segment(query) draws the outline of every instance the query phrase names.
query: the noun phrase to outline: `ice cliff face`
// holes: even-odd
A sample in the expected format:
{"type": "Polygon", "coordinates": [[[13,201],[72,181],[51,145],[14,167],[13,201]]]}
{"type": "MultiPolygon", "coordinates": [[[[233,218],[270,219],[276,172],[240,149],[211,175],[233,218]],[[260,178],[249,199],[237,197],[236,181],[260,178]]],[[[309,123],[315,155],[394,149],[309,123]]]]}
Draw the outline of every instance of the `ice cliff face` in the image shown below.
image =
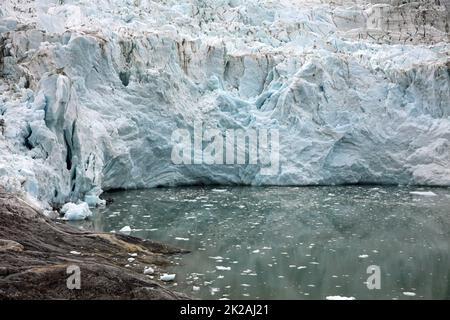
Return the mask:
{"type": "Polygon", "coordinates": [[[23,191],[43,202],[63,202],[76,199],[93,189],[135,188],[202,183],[264,185],[304,185],[358,183],[450,185],[450,118],[449,1],[302,1],[186,0],[182,1],[118,0],[7,0],[0,3],[0,183],[10,190],[23,191]],[[194,120],[203,121],[207,126],[220,129],[277,128],[280,133],[280,173],[272,176],[261,175],[259,165],[174,165],[171,160],[171,133],[178,128],[191,128],[194,120]]]}

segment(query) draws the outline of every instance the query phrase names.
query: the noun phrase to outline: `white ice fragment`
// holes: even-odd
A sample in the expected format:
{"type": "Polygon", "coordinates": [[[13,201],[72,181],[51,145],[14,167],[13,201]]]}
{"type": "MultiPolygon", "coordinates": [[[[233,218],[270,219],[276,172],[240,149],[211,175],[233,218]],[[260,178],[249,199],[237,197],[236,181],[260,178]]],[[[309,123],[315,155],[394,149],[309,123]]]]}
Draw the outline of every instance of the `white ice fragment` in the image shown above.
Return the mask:
{"type": "Polygon", "coordinates": [[[52,219],[53,219],[53,220],[58,218],[59,216],[58,212],[57,212],[53,210],[44,210],[43,213],[47,218],[52,219]]]}
{"type": "Polygon", "coordinates": [[[89,208],[88,204],[84,202],[82,202],[78,204],[72,203],[67,203],[62,207],[61,211],[64,215],[64,219],[66,220],[73,221],[84,220],[92,215],[92,213],[89,208]]]}
{"type": "Polygon", "coordinates": [[[176,237],[175,240],[182,241],[189,241],[189,238],[186,238],[176,237]]]}
{"type": "Polygon", "coordinates": [[[164,275],[160,276],[160,280],[163,281],[167,282],[172,281],[175,279],[176,275],[174,274],[162,274],[164,275]]]}
{"type": "Polygon", "coordinates": [[[131,263],[135,261],[135,260],[136,259],[131,257],[127,259],[129,263],[130,262],[131,263]]]}
{"type": "Polygon", "coordinates": [[[355,300],[355,298],[353,297],[337,296],[328,296],[327,295],[326,300],[355,300]]]}
{"type": "Polygon", "coordinates": [[[412,292],[403,292],[403,295],[412,297],[416,296],[416,293],[412,292]]]}
{"type": "Polygon", "coordinates": [[[369,257],[370,256],[366,254],[362,254],[362,255],[357,256],[362,259],[365,259],[369,257]]]}
{"type": "Polygon", "coordinates": [[[210,259],[217,260],[223,260],[224,258],[220,256],[215,256],[217,257],[209,257],[210,259]]]}
{"type": "Polygon", "coordinates": [[[197,286],[193,286],[193,291],[199,291],[200,289],[201,288],[197,286]]]}
{"type": "Polygon", "coordinates": [[[433,192],[429,191],[425,192],[426,191],[421,192],[423,191],[413,191],[409,193],[413,195],[424,196],[436,196],[438,195],[433,192]]]}
{"type": "Polygon", "coordinates": [[[144,274],[146,275],[150,275],[154,274],[155,270],[151,267],[145,267],[144,270],[144,274]]]}
{"type": "Polygon", "coordinates": [[[217,266],[216,265],[216,269],[220,271],[230,271],[231,269],[231,267],[217,266]]]}
{"type": "Polygon", "coordinates": [[[130,226],[127,226],[123,227],[123,228],[119,230],[119,232],[128,234],[131,233],[132,230],[130,226]]]}
{"type": "Polygon", "coordinates": [[[216,293],[220,291],[220,289],[218,288],[210,288],[211,295],[215,295],[216,293]]]}
{"type": "Polygon", "coordinates": [[[77,251],[70,251],[70,254],[77,255],[81,255],[81,253],[77,251]]]}

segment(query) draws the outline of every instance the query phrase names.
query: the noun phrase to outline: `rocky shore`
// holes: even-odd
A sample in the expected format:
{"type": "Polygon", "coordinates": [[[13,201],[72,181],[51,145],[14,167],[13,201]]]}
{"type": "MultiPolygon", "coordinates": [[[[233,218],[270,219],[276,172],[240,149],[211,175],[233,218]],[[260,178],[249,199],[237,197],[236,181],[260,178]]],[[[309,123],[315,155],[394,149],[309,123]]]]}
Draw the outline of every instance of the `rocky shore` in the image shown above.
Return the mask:
{"type": "Polygon", "coordinates": [[[0,299],[186,299],[184,295],[170,290],[151,278],[158,279],[169,264],[166,256],[184,252],[182,250],[158,243],[124,235],[86,232],[79,230],[60,222],[50,220],[21,199],[0,189],[0,299]],[[80,289],[69,289],[67,285],[71,266],[80,267],[80,289]],[[144,275],[144,270],[147,266],[155,270],[153,275],[144,275]]]}

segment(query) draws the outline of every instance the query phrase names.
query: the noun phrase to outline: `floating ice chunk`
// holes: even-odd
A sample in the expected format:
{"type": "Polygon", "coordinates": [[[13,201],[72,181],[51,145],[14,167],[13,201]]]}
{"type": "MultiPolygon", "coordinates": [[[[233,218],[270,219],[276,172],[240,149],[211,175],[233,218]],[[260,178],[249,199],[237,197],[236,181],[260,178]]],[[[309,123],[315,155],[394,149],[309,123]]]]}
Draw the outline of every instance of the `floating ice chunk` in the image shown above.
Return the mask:
{"type": "Polygon", "coordinates": [[[77,251],[70,251],[70,254],[77,255],[81,255],[81,253],[77,251]]]}
{"type": "Polygon", "coordinates": [[[220,289],[218,288],[210,288],[211,295],[215,295],[216,293],[220,291],[220,289]]]}
{"type": "Polygon", "coordinates": [[[87,193],[86,194],[84,200],[89,206],[89,207],[104,206],[106,205],[106,201],[102,199],[101,200],[99,196],[103,193],[103,191],[100,187],[96,187],[92,189],[87,193]]]}
{"type": "Polygon", "coordinates": [[[84,201],[89,205],[89,207],[104,206],[106,205],[106,201],[101,199],[97,196],[93,195],[87,195],[84,197],[84,201]]]}
{"type": "Polygon", "coordinates": [[[365,259],[369,257],[370,256],[366,254],[362,254],[362,255],[357,256],[362,259],[365,259]]]}
{"type": "Polygon", "coordinates": [[[355,298],[353,297],[337,296],[328,296],[327,295],[326,300],[355,300],[355,298]]]}
{"type": "Polygon", "coordinates": [[[413,195],[424,196],[436,196],[438,195],[433,192],[429,191],[413,191],[409,193],[413,195]]]}
{"type": "Polygon", "coordinates": [[[135,261],[135,260],[136,259],[131,257],[127,259],[129,263],[130,262],[131,263],[135,261]]]}
{"type": "Polygon", "coordinates": [[[182,241],[189,241],[189,238],[186,238],[176,237],[175,240],[182,241]]]}
{"type": "Polygon", "coordinates": [[[216,269],[220,271],[230,271],[231,269],[231,267],[217,266],[216,265],[216,269]]]}
{"type": "Polygon", "coordinates": [[[210,259],[217,260],[223,260],[223,257],[219,256],[215,256],[217,257],[209,257],[210,259]]]}
{"type": "Polygon", "coordinates": [[[223,192],[227,192],[227,190],[225,189],[213,189],[210,191],[215,192],[222,193],[223,192]]]}
{"type": "Polygon", "coordinates": [[[139,255],[136,253],[130,253],[128,254],[132,257],[136,257],[139,255]]]}
{"type": "Polygon", "coordinates": [[[298,266],[297,269],[299,270],[308,268],[305,266],[298,266]]]}
{"type": "Polygon", "coordinates": [[[199,291],[200,289],[201,288],[197,286],[193,286],[193,291],[199,291]]]}
{"type": "Polygon", "coordinates": [[[146,275],[150,275],[154,274],[155,270],[151,267],[145,267],[144,270],[144,274],[146,275]]]}
{"type": "Polygon", "coordinates": [[[403,292],[403,295],[412,297],[416,296],[416,293],[412,292],[403,292]]]}
{"type": "Polygon", "coordinates": [[[162,281],[169,282],[174,280],[176,276],[175,274],[162,274],[164,275],[160,276],[160,280],[162,281]]]}
{"type": "Polygon", "coordinates": [[[260,253],[260,250],[258,249],[253,251],[251,252],[253,253],[260,253]]]}
{"type": "Polygon", "coordinates": [[[62,207],[61,211],[64,215],[64,219],[66,220],[73,221],[84,220],[92,215],[92,213],[89,208],[88,204],[84,202],[82,202],[78,204],[71,203],[67,203],[62,207]]]}
{"type": "Polygon", "coordinates": [[[119,230],[119,232],[128,234],[131,233],[132,230],[130,226],[127,226],[123,227],[123,228],[119,230]]]}

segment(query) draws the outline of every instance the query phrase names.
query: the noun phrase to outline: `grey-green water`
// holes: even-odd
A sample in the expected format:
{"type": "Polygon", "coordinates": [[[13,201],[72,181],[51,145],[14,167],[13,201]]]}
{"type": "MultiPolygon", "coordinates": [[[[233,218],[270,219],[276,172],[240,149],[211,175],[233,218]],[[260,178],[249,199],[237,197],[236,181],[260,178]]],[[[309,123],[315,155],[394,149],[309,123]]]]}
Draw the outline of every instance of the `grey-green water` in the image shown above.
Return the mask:
{"type": "Polygon", "coordinates": [[[168,243],[191,250],[191,254],[173,257],[174,266],[170,271],[177,274],[175,289],[194,297],[212,299],[324,299],[330,296],[353,297],[357,299],[450,299],[450,189],[430,189],[436,196],[412,195],[411,191],[423,190],[419,188],[376,187],[346,187],[285,188],[201,187],[119,192],[106,194],[114,199],[113,204],[97,211],[94,217],[83,225],[97,230],[118,232],[123,226],[131,226],[133,235],[168,243]],[[381,275],[381,289],[369,290],[366,283],[369,276],[366,269],[372,265],[380,266],[381,275]]]}

